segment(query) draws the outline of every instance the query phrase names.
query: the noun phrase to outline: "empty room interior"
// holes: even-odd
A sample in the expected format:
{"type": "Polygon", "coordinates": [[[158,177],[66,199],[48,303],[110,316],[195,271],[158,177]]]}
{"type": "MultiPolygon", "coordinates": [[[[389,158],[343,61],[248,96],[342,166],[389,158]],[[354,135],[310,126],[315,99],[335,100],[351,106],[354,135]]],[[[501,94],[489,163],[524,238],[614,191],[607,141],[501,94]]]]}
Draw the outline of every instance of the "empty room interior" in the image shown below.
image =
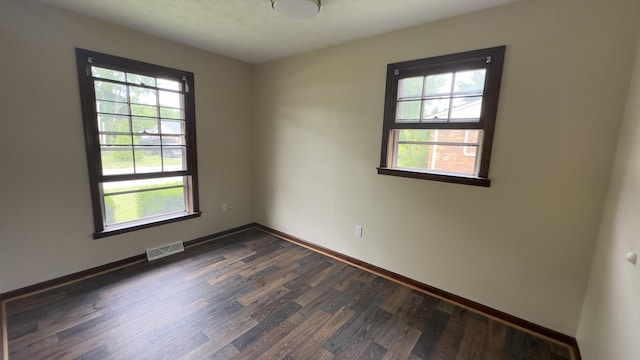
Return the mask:
{"type": "MultiPolygon", "coordinates": [[[[488,355],[494,321],[530,333],[542,329],[541,339],[559,343],[553,334],[577,343],[566,358],[632,360],[640,354],[640,265],[636,265],[640,237],[640,0],[471,0],[321,0],[190,0],[186,1],[0,0],[0,63],[3,69],[0,198],[0,300],[2,304],[2,360],[15,360],[30,346],[35,358],[149,358],[144,352],[181,330],[151,334],[148,348],[137,343],[135,355],[98,343],[79,352],[38,357],[39,348],[61,344],[89,327],[68,328],[48,319],[25,324],[15,312],[45,308],[40,301],[90,288],[103,296],[124,292],[121,282],[156,276],[177,289],[213,296],[182,284],[198,276],[216,292],[235,287],[239,278],[249,287],[282,291],[268,296],[290,300],[277,310],[293,314],[270,328],[253,316],[227,345],[215,347],[217,358],[393,358],[424,359],[536,358],[565,359],[557,354],[488,355]],[[375,306],[346,298],[344,307],[311,309],[311,293],[327,298],[358,294],[358,288],[374,292],[382,312],[373,311],[385,333],[370,333],[372,328],[338,327],[310,353],[298,348],[318,334],[304,324],[315,321],[320,328],[327,319],[375,306]],[[118,196],[135,198],[169,189],[181,191],[181,214],[121,221],[108,210],[118,196]],[[411,332],[418,315],[402,314],[399,293],[436,320],[435,312],[447,320],[430,337],[411,332]],[[468,68],[450,61],[440,70],[444,60],[479,54],[483,79],[479,92],[456,90],[468,68]],[[471,345],[465,334],[448,336],[457,314],[470,313],[468,322],[487,335],[471,345]],[[126,114],[103,110],[120,100],[100,99],[99,86],[121,86],[132,94],[125,96],[126,114]],[[184,244],[185,252],[147,262],[147,251],[175,243],[184,244]],[[151,189],[131,185],[151,179],[152,159],[161,161],[156,176],[178,182],[151,189]],[[468,171],[444,168],[447,146],[472,163],[468,171]],[[149,85],[143,65],[152,63],[154,71],[185,74],[149,85]],[[430,96],[428,82],[449,75],[448,92],[430,96]],[[101,116],[126,120],[123,134],[104,129],[101,116]],[[107,142],[126,134],[130,149],[151,152],[127,158],[121,142],[107,142]],[[164,114],[163,94],[176,97],[176,117],[164,114]],[[426,165],[409,165],[409,157],[427,153],[426,165]],[[417,98],[404,95],[414,79],[420,81],[417,98]],[[134,96],[134,89],[161,94],[147,106],[148,96],[134,96]],[[425,109],[439,100],[452,103],[442,119],[442,108],[425,109]],[[155,125],[136,132],[136,119],[152,119],[155,125]],[[59,328],[36,342],[27,338],[48,329],[59,328]],[[396,334],[392,342],[393,320],[413,342],[396,334]],[[442,140],[460,129],[465,139],[442,140]],[[315,12],[305,19],[296,19],[310,5],[315,12]],[[460,114],[477,113],[477,119],[465,123],[460,114]],[[437,354],[446,340],[455,349],[437,354]],[[144,107],[162,115],[134,114],[144,107]],[[429,139],[402,138],[407,134],[423,134],[429,139]],[[412,123],[411,104],[417,104],[417,118],[412,123]],[[131,174],[117,161],[131,161],[131,174]],[[187,272],[171,278],[177,265],[187,272]],[[429,290],[437,300],[427,309],[429,290]],[[217,263],[232,272],[221,276],[217,263]],[[406,350],[392,347],[404,340],[406,350]],[[127,185],[110,193],[117,182],[127,185]],[[299,351],[286,352],[283,343],[299,351]]],[[[188,340],[191,348],[154,358],[210,358],[203,348],[225,332],[204,329],[188,340]]],[[[262,293],[237,290],[237,304],[269,307],[262,293]]],[[[210,300],[180,300],[178,310],[202,314],[210,300]]],[[[168,290],[155,283],[153,300],[164,299],[168,290]]],[[[506,329],[503,342],[515,340],[506,329]]],[[[241,317],[250,310],[233,308],[241,317]]],[[[90,325],[99,329],[99,316],[90,325]]]]}

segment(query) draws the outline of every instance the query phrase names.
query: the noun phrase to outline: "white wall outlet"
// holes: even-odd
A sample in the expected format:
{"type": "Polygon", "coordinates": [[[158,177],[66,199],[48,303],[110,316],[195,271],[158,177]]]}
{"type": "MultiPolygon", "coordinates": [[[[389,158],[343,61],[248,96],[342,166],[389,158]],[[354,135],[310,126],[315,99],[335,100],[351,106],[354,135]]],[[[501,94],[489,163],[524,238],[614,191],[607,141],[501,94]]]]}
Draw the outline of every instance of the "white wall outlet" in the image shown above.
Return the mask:
{"type": "Polygon", "coordinates": [[[227,212],[228,208],[227,203],[222,203],[221,206],[221,211],[223,212],[227,212]]]}
{"type": "Polygon", "coordinates": [[[362,237],[362,235],[363,227],[358,225],[356,225],[355,228],[355,235],[358,237],[362,237]]]}

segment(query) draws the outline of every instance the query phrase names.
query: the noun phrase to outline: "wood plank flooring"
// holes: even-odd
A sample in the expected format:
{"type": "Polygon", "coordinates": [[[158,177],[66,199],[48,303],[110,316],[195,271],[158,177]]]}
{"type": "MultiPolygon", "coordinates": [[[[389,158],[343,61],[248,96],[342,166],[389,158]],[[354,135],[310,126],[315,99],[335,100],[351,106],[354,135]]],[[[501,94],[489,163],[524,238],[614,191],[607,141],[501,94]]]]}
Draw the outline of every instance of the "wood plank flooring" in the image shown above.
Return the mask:
{"type": "Polygon", "coordinates": [[[183,253],[149,263],[143,262],[57,288],[5,301],[9,360],[66,359],[407,359],[413,360],[448,359],[572,359],[568,347],[549,341],[380,277],[257,230],[253,229],[189,248],[183,253]]]}

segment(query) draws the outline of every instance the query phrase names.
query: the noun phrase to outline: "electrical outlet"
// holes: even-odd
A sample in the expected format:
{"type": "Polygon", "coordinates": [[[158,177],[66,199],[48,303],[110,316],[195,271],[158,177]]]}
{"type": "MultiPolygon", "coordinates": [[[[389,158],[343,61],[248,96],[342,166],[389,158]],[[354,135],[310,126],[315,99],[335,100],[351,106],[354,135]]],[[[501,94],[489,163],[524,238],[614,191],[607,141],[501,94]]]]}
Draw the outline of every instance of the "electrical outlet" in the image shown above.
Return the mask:
{"type": "Polygon", "coordinates": [[[221,211],[223,212],[227,212],[228,208],[227,203],[222,203],[221,206],[221,211]]]}
{"type": "Polygon", "coordinates": [[[355,228],[355,235],[358,237],[362,237],[362,235],[363,227],[358,225],[356,225],[355,228]]]}

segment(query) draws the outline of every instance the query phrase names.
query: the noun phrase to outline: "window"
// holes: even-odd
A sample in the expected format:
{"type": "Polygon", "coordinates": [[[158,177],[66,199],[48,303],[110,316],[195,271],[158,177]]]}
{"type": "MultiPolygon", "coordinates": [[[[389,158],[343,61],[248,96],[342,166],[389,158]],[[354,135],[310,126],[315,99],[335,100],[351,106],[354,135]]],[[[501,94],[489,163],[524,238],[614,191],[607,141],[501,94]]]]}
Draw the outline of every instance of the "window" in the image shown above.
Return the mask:
{"type": "Polygon", "coordinates": [[[78,72],[95,229],[94,239],[166,223],[200,216],[198,205],[195,129],[194,77],[191,73],[76,48],[78,72]]]}
{"type": "Polygon", "coordinates": [[[378,170],[380,174],[484,186],[489,186],[489,165],[505,49],[501,46],[492,48],[391,64],[387,68],[387,78],[381,160],[378,170]]]}

